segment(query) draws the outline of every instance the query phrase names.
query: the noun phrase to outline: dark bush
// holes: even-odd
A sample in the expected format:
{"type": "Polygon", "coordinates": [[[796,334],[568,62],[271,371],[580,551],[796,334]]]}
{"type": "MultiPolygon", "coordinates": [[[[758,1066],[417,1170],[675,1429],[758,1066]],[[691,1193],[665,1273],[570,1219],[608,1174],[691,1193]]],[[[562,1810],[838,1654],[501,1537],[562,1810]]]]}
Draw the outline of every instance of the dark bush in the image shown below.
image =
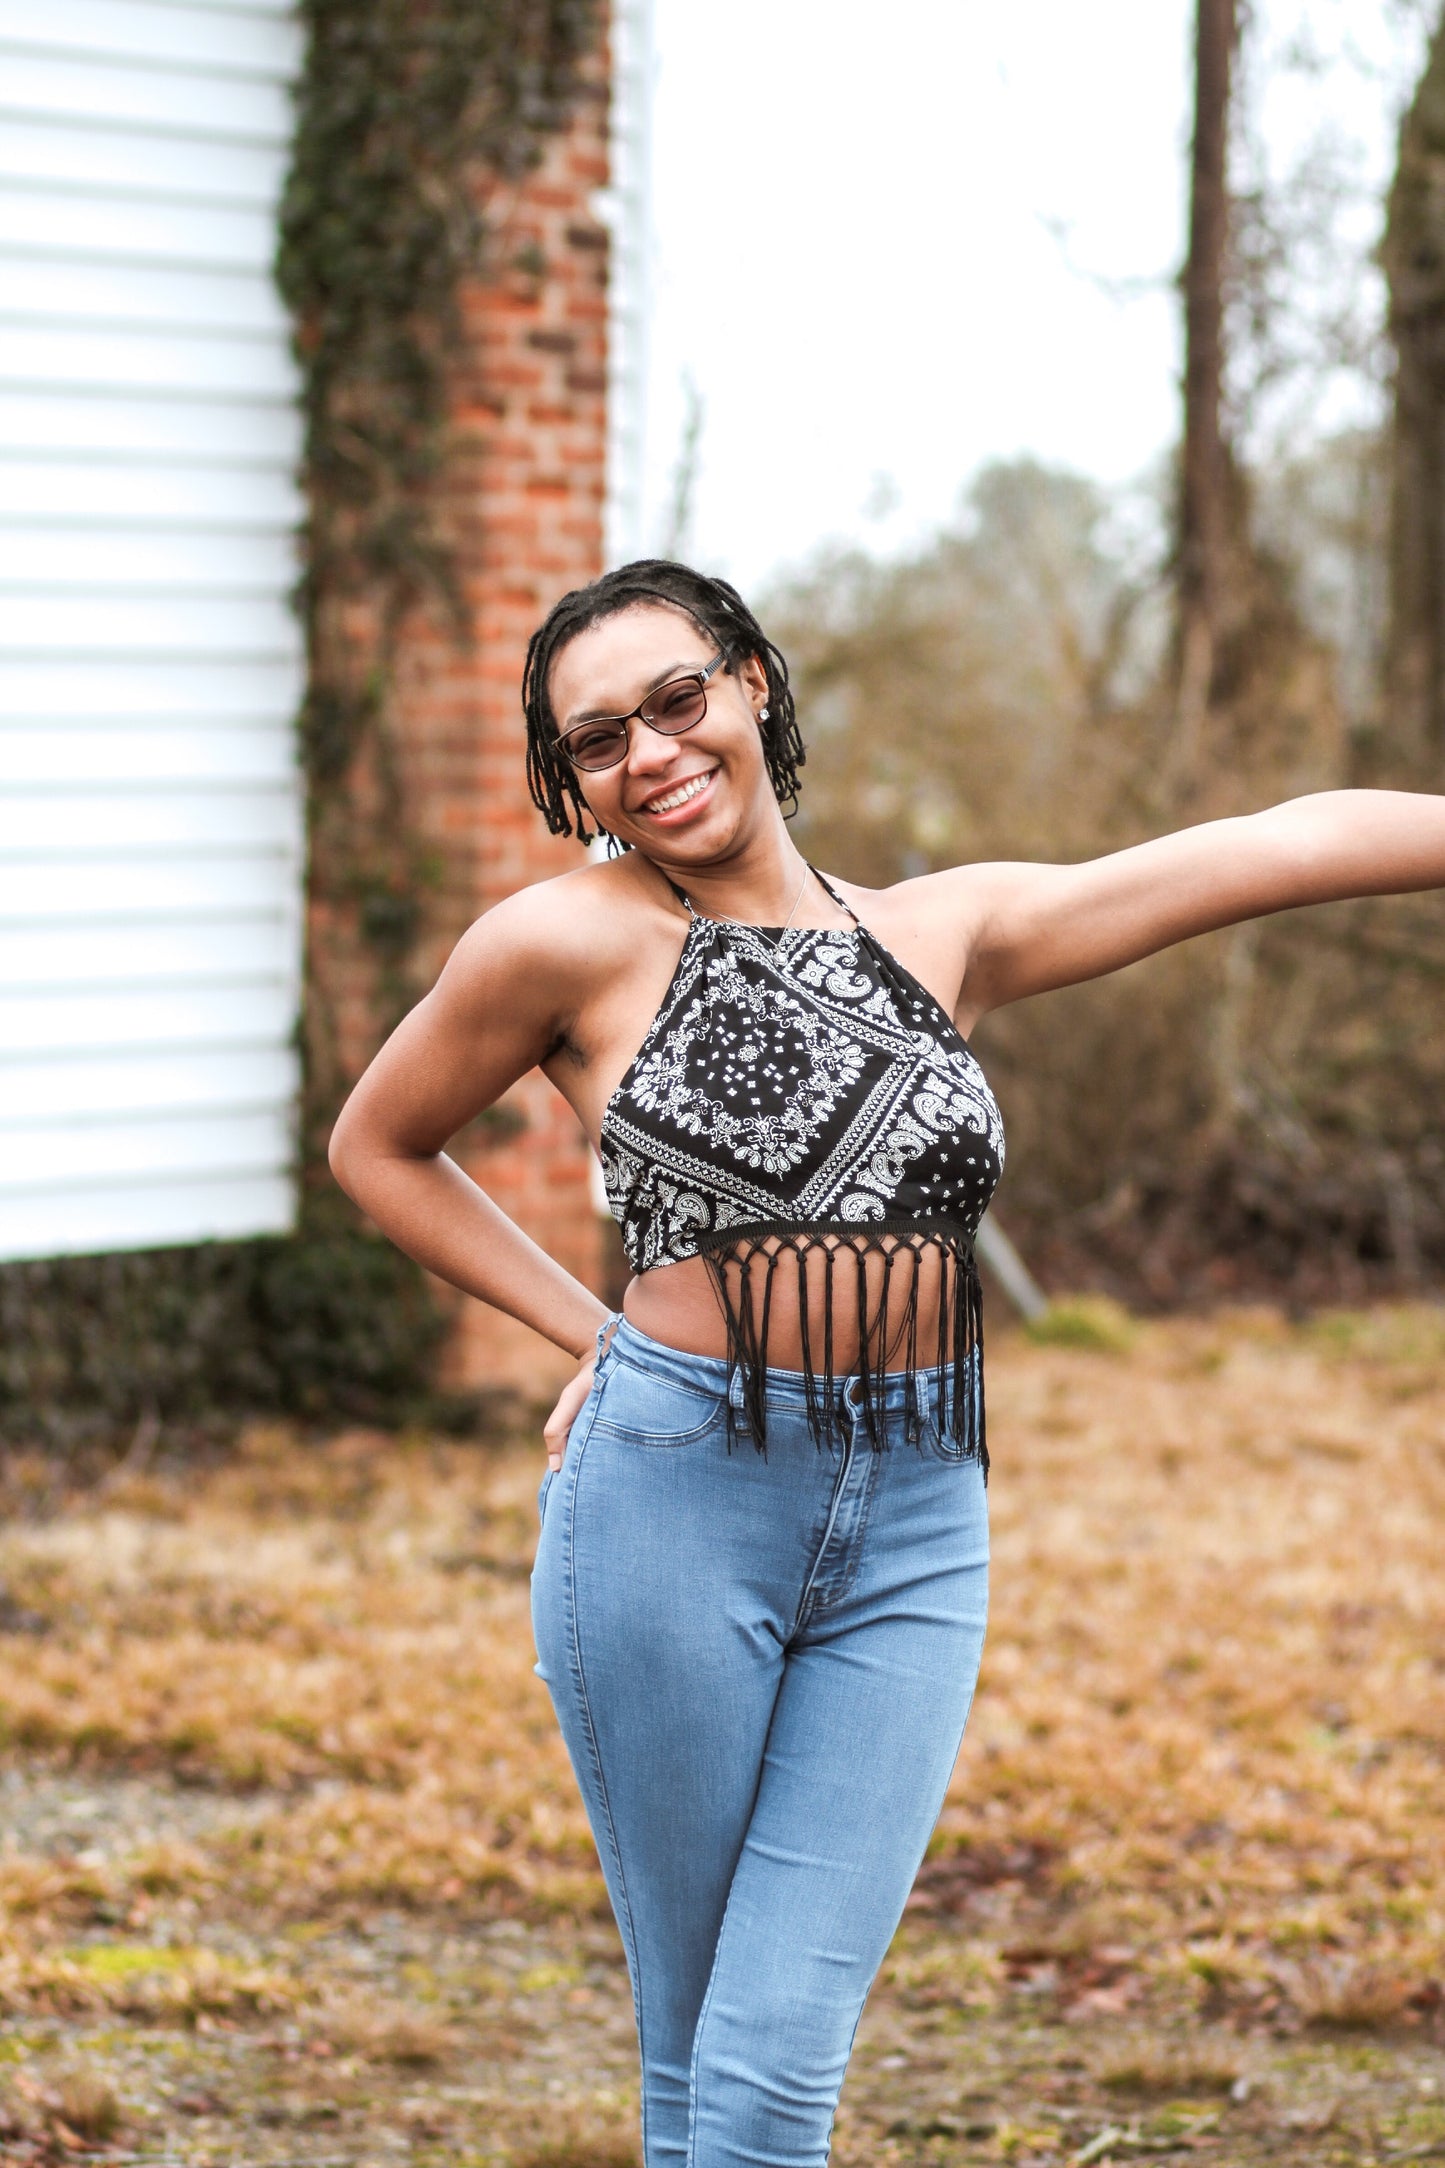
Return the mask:
{"type": "Polygon", "coordinates": [[[448,1324],[423,1275],[384,1240],[338,1220],[300,1234],[148,1251],[11,1263],[0,1269],[0,1440],[69,1449],[113,1446],[144,1428],[158,1433],[221,1436],[249,1417],[275,1415],[319,1423],[355,1421],[387,1427],[421,1421],[453,1427],[475,1415],[477,1403],[437,1394],[434,1361],[448,1324]]]}

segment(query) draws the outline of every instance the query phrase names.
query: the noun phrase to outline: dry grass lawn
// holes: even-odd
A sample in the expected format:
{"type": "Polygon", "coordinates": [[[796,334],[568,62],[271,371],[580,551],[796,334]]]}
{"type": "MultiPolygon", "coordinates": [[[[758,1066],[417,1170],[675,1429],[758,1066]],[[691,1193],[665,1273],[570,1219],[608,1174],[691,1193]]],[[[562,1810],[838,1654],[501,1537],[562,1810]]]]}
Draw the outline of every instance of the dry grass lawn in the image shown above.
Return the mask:
{"type": "MultiPolygon", "coordinates": [[[[1290,1325],[1260,1312],[1133,1329],[1087,1304],[1055,1317],[1052,1345],[999,1337],[990,1364],[997,1592],[980,1696],[940,1830],[865,2024],[837,2132],[837,2168],[928,2162],[1101,2162],[1201,2154],[1226,2165],[1445,2158],[1445,1312],[1420,1306],[1290,1325]]],[[[636,2161],[630,2003],[587,1829],[532,1661],[526,1602],[540,1453],[348,1434],[318,1446],[266,1430],[210,1472],[129,1473],[72,1497],[40,1461],[6,1462],[0,1540],[0,2157],[8,2162],[427,2163],[525,2168],[622,2168],[636,2161]]]]}

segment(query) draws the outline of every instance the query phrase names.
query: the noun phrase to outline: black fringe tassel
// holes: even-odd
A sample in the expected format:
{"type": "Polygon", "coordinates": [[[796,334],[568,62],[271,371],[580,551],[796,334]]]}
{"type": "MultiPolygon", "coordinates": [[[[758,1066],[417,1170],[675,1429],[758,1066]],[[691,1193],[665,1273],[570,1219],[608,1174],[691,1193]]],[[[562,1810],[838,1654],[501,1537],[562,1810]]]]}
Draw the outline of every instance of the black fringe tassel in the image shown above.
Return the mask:
{"type": "Polygon", "coordinates": [[[887,1447],[886,1395],[890,1356],[901,1347],[909,1385],[906,1436],[921,1444],[916,1386],[919,1378],[919,1289],[923,1255],[936,1250],[939,1261],[938,1331],[932,1362],[935,1405],[951,1456],[979,1462],[986,1481],[989,1463],[985,1436],[982,1295],[972,1241],[961,1228],[876,1220],[865,1228],[767,1227],[723,1231],[700,1244],[727,1322],[730,1381],[741,1380],[740,1395],[729,1394],[728,1435],[730,1450],[742,1426],[759,1452],[766,1453],[768,1340],[775,1277],[785,1259],[792,1259],[797,1281],[800,1340],[809,1431],[819,1446],[836,1442],[840,1388],[834,1361],[834,1306],[852,1261],[859,1352],[855,1369],[863,1427],[874,1451],[887,1447]],[[810,1260],[821,1252],[823,1283],[821,1372],[812,1346],[808,1278],[810,1260]],[[884,1260],[876,1305],[870,1310],[867,1266],[874,1256],[884,1260]]]}

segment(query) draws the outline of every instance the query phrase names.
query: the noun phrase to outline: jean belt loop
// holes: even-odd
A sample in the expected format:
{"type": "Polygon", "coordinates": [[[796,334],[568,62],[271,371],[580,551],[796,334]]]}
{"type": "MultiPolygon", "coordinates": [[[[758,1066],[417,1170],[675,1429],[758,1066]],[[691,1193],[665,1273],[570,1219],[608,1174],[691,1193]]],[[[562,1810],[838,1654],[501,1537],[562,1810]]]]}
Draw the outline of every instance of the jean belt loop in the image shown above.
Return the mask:
{"type": "Polygon", "coordinates": [[[931,1375],[916,1368],[906,1372],[905,1387],[905,1442],[911,1445],[919,1445],[931,1415],[931,1375]]]}
{"type": "Polygon", "coordinates": [[[610,1354],[612,1343],[616,1330],[622,1319],[622,1312],[613,1312],[606,1318],[598,1329],[596,1337],[596,1349],[594,1359],[594,1375],[600,1370],[606,1357],[610,1354]]]}

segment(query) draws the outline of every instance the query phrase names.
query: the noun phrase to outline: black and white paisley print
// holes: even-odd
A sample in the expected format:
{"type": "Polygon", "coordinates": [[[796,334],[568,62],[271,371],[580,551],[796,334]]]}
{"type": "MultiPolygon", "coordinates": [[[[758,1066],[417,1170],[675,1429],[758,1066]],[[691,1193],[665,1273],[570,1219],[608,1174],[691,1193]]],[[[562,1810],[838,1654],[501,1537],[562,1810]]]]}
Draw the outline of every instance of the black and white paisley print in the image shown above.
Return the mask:
{"type": "Polygon", "coordinates": [[[866,928],[767,930],[693,914],[682,953],[658,1014],[603,1116],[601,1154],[608,1198],[634,1272],[703,1255],[728,1314],[730,1359],[744,1378],[743,1404],[755,1443],[765,1445],[766,1294],[784,1256],[806,1275],[810,1253],[819,1255],[828,1286],[822,1369],[804,1352],[816,1435],[831,1435],[833,1420],[832,1323],[835,1271],[855,1259],[852,1280],[836,1297],[861,1303],[858,1369],[869,1435],[882,1443],[872,1412],[890,1349],[904,1343],[909,1373],[917,1372],[917,1296],[922,1248],[939,1254],[945,1282],[935,1360],[941,1374],[952,1363],[954,1450],[986,1460],[982,1431],[981,1317],[972,1238],[1001,1173],[1005,1146],[999,1109],[971,1049],[937,1002],[866,928]],[[857,1294],[868,1254],[887,1259],[876,1317],[857,1294]],[[904,1308],[889,1312],[889,1283],[897,1277],[904,1308]]]}

